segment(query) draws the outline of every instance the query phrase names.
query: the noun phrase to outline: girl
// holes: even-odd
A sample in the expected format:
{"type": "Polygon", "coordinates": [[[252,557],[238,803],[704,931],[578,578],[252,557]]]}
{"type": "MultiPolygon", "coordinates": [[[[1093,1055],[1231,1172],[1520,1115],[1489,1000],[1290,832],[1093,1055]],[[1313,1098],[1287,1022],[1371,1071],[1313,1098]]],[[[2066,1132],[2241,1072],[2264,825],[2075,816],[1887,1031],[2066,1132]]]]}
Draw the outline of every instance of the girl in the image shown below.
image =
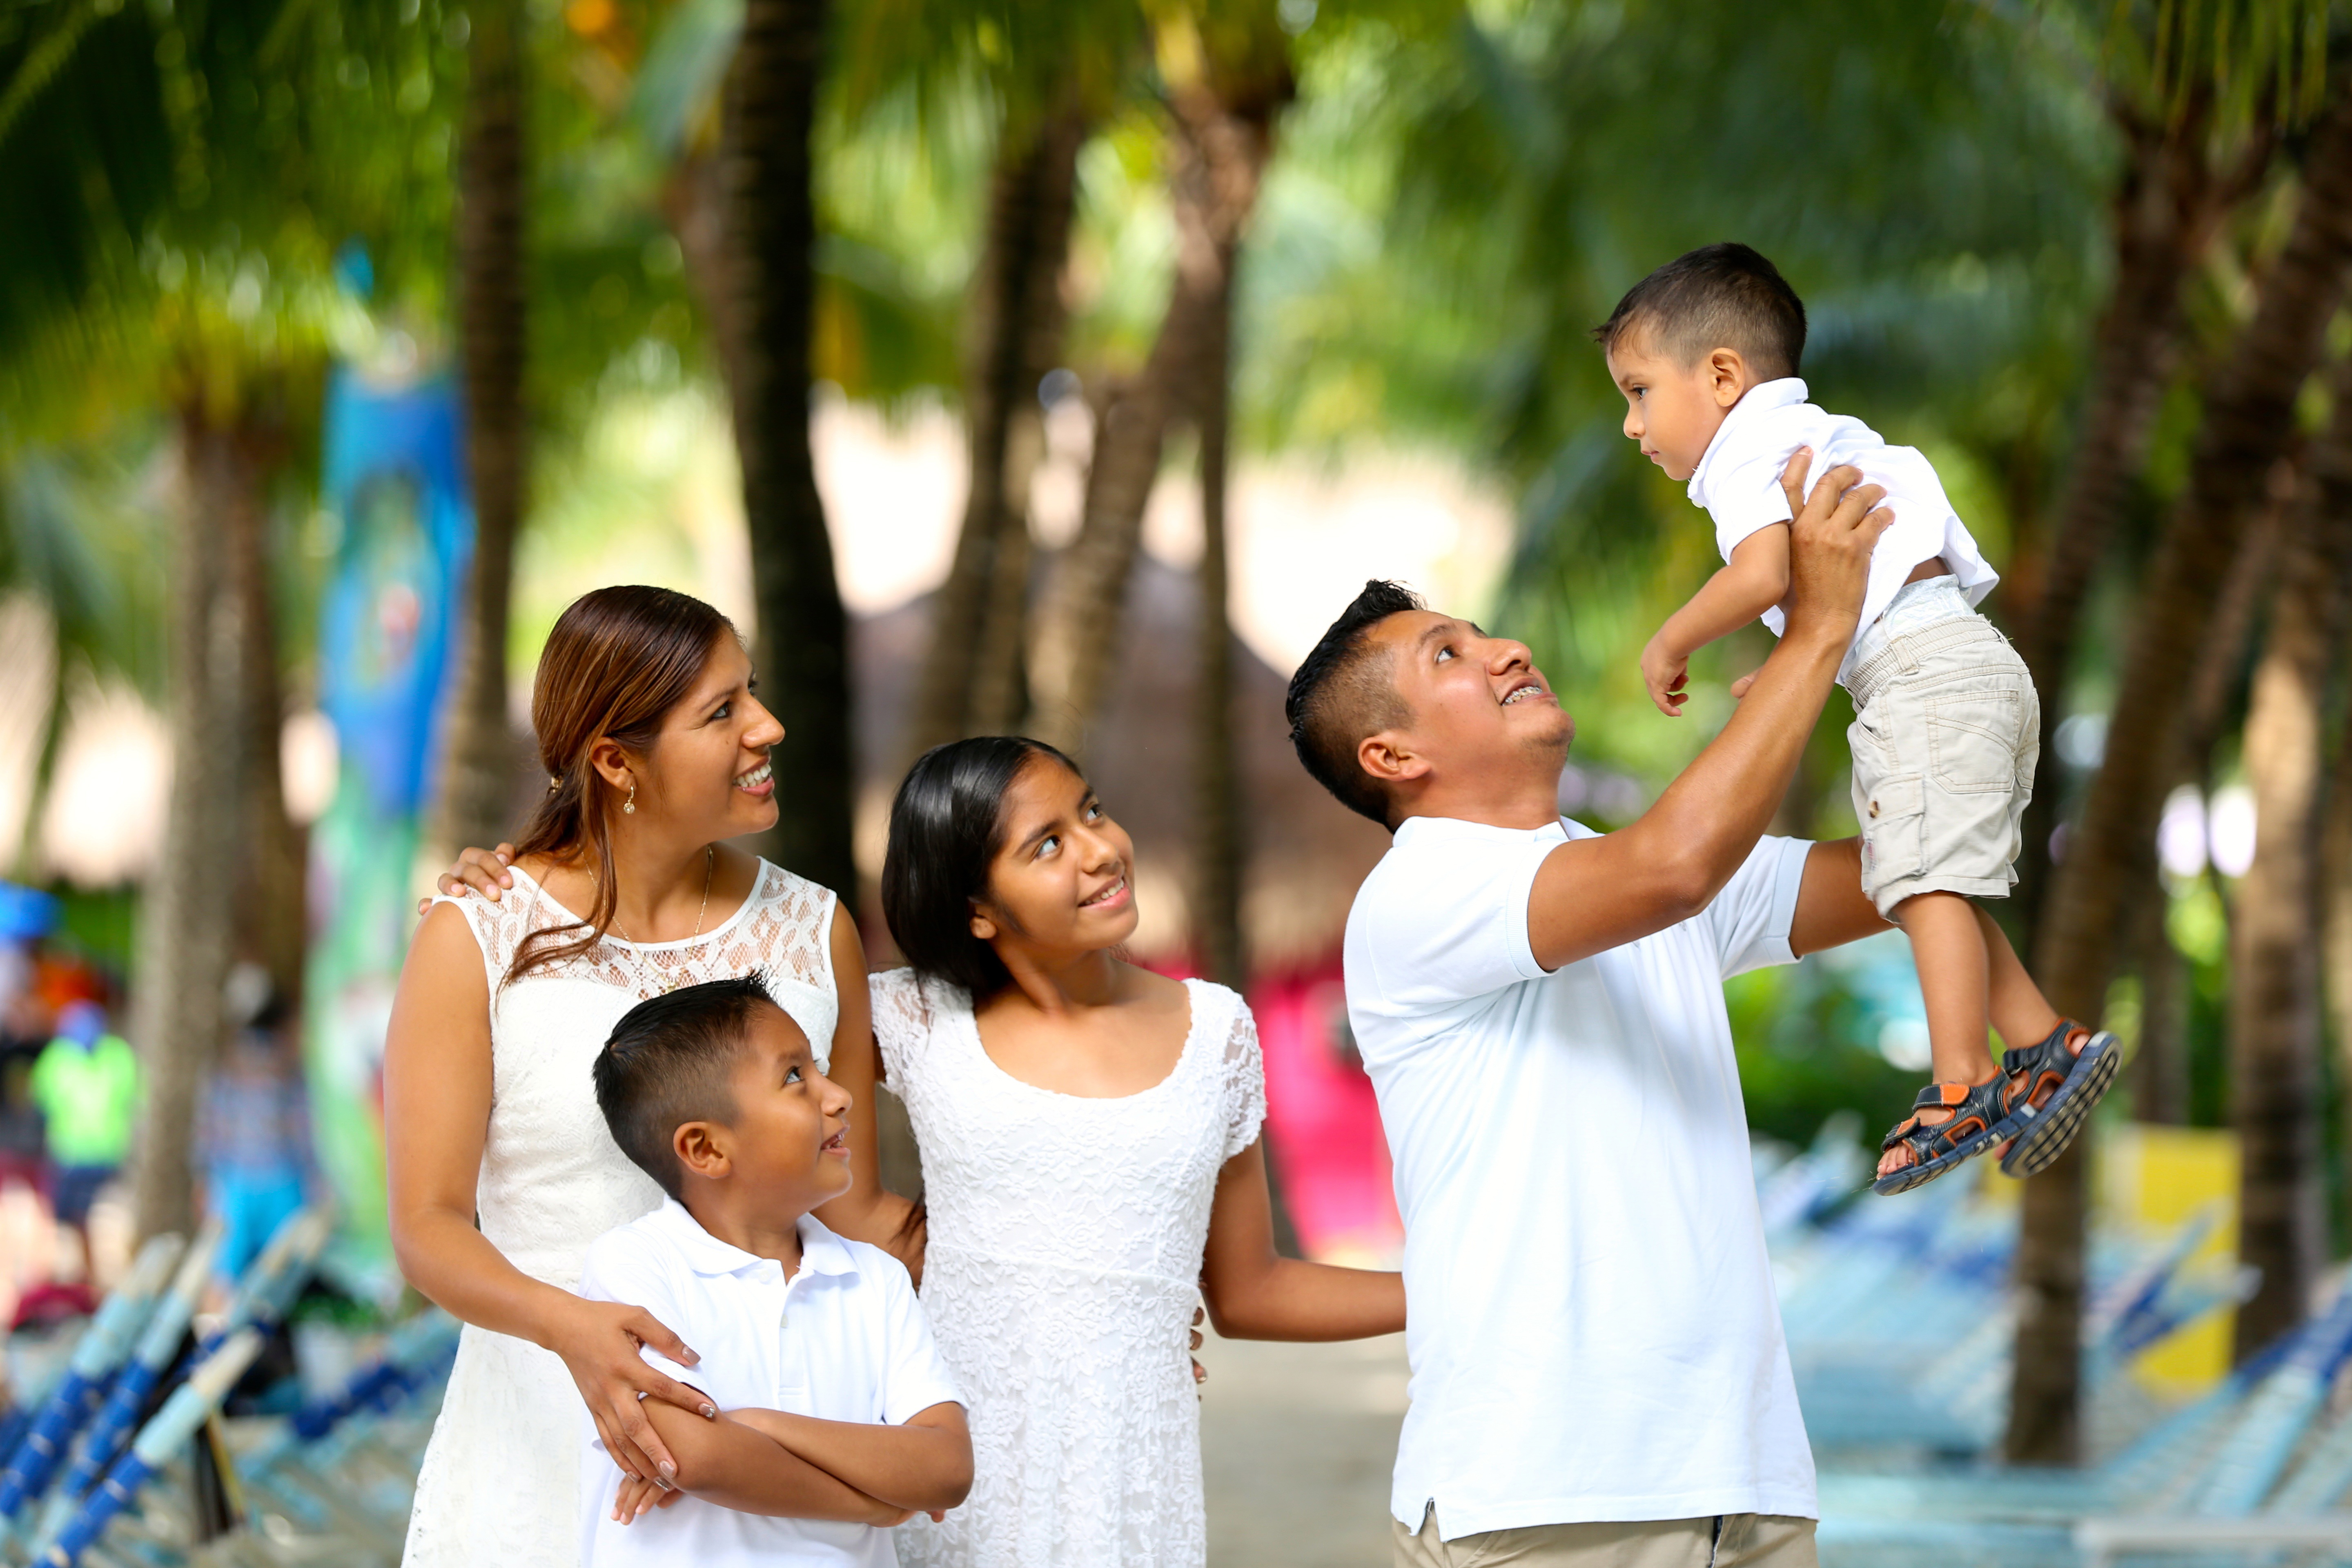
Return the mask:
{"type": "Polygon", "coordinates": [[[902,1563],[949,1568],[1195,1567],[1206,1559],[1197,1413],[1184,1350],[1197,1290],[1220,1334],[1262,1340],[1334,1340],[1402,1331],[1405,1306],[1399,1275],[1316,1266],[1276,1255],[1260,1129],[1265,1107],[1260,1050],[1251,1013],[1234,992],[1204,981],[1174,982],[1123,962],[1118,950],[1137,928],[1132,845],[1066,756],[1034,740],[993,736],[940,746],[919,761],[895,797],[882,887],[885,917],[911,966],[873,978],[875,1026],[887,1080],[908,1105],[921,1152],[929,1228],[921,1292],[940,1346],[968,1400],[976,1468],[970,1500],[937,1524],[919,1519],[899,1531],[902,1563]]]}
{"type": "MultiPolygon", "coordinates": [[[[701,1397],[643,1363],[641,1342],[692,1365],[695,1353],[647,1312],[573,1294],[588,1242],[656,1206],[663,1194],[613,1143],[593,1098],[590,1066],[612,1026],[635,1002],[679,984],[764,970],[773,994],[823,1055],[850,1043],[843,1081],[858,1099],[869,1092],[871,1049],[863,952],[853,924],[831,892],[720,842],[772,825],[778,815],[767,754],[784,731],[755,695],[750,664],[730,624],[709,605],[663,589],[615,586],[579,599],[555,625],[537,672],[532,715],[549,791],[487,898],[437,901],[415,938],[393,1008],[383,1071],[391,1225],[398,1261],[410,1283],[468,1324],[420,1476],[404,1559],[411,1568],[483,1563],[570,1568],[579,1562],[579,1412],[583,1400],[607,1448],[630,1474],[660,1482],[670,1458],[636,1406],[644,1396],[698,1410],[701,1397]]],[[[912,1215],[868,1179],[824,1211],[826,1223],[865,1238],[898,1237],[912,1215]]],[[[871,1126],[852,1121],[853,1167],[871,1172],[876,1159],[871,1126]]]]}

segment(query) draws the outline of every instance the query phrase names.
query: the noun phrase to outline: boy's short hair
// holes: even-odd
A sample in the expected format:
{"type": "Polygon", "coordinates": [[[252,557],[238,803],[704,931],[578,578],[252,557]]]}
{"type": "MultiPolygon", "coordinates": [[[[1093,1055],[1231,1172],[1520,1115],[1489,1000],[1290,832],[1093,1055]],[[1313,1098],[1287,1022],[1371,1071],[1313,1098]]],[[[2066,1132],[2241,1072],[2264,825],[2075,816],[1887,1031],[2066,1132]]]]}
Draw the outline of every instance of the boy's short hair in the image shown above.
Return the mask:
{"type": "Polygon", "coordinates": [[[1770,261],[1746,245],[1727,241],[1695,249],[1655,269],[1625,294],[1607,321],[1591,331],[1606,353],[1631,331],[1648,331],[1654,350],[1685,368],[1717,348],[1732,348],[1744,356],[1759,374],[1773,379],[1799,374],[1808,329],[1802,302],[1770,261]]]}
{"type": "Polygon", "coordinates": [[[677,1127],[690,1121],[729,1121],[736,1112],[729,1075],[748,1037],[750,1020],[761,1007],[777,1008],[762,973],[685,986],[637,1004],[618,1021],[593,1065],[596,1100],[616,1145],[673,1198],[680,1197],[683,1174],[671,1142],[677,1127]]]}
{"type": "Polygon", "coordinates": [[[1387,827],[1391,805],[1386,789],[1360,765],[1356,749],[1369,735],[1412,721],[1411,709],[1397,693],[1386,661],[1370,645],[1370,630],[1390,616],[1426,608],[1421,597],[1393,581],[1370,580],[1308,653],[1289,682],[1285,709],[1295,750],[1307,772],[1347,807],[1387,827]]]}

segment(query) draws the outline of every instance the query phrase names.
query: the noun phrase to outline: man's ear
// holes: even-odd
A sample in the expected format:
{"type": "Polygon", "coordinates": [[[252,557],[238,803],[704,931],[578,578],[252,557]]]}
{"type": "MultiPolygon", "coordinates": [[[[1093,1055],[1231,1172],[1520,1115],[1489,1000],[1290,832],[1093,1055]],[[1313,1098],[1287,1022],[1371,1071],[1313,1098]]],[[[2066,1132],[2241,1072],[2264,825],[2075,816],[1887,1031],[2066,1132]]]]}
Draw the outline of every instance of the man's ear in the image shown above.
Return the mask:
{"type": "Polygon", "coordinates": [[[704,1120],[682,1123],[673,1131],[672,1150],[683,1171],[708,1179],[721,1179],[732,1170],[727,1129],[704,1120]]]}
{"type": "Polygon", "coordinates": [[[1407,738],[1399,731],[1386,729],[1362,740],[1356,750],[1357,762],[1363,771],[1384,785],[1392,785],[1426,777],[1432,770],[1428,760],[1412,748],[1407,738]]]}
{"type": "Polygon", "coordinates": [[[1712,395],[1718,406],[1727,408],[1738,402],[1746,388],[1748,372],[1743,357],[1736,349],[1717,348],[1709,354],[1705,367],[1712,395]]]}

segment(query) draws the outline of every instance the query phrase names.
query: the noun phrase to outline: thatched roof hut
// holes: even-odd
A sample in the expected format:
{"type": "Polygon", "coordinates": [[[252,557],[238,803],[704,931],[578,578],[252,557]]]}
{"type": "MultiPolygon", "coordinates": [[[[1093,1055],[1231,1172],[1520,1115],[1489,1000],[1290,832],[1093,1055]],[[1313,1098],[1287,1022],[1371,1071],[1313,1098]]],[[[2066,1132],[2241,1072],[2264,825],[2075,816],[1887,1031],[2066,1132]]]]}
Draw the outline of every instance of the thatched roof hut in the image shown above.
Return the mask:
{"type": "MultiPolygon", "coordinates": [[[[1189,946],[1185,896],[1193,877],[1192,723],[1195,698],[1196,578],[1144,555],[1129,589],[1119,664],[1107,712],[1085,749],[1087,765],[1110,812],[1135,837],[1141,925],[1135,946],[1147,958],[1179,959],[1189,946]]],[[[1349,904],[1361,879],[1387,847],[1387,834],[1340,806],[1302,770],[1289,744],[1282,707],[1286,679],[1235,638],[1234,700],[1247,848],[1243,919],[1253,972],[1264,973],[1328,962],[1335,953],[1349,904]]],[[[855,622],[852,648],[859,781],[856,858],[869,894],[884,853],[887,804],[906,763],[902,731],[929,635],[930,595],[855,622]]],[[[878,947],[886,939],[878,920],[871,920],[868,939],[878,947]]]]}

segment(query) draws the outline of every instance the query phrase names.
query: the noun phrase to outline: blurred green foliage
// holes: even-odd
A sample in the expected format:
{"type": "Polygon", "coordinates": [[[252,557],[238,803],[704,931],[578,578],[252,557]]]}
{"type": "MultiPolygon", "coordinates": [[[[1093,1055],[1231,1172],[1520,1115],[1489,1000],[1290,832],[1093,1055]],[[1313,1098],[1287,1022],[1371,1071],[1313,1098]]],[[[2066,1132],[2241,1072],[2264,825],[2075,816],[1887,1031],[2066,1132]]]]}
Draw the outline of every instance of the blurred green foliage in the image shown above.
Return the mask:
{"type": "Polygon", "coordinates": [[[1874,1045],[1885,1020],[1865,996],[1843,983],[1837,973],[1816,958],[1788,966],[1751,971],[1727,983],[1726,994],[1749,1125],[1756,1132],[1800,1146],[1811,1143],[1823,1121],[1842,1109],[1853,1110],[1871,1138],[1905,1116],[1923,1074],[1893,1067],[1874,1045]]]}

